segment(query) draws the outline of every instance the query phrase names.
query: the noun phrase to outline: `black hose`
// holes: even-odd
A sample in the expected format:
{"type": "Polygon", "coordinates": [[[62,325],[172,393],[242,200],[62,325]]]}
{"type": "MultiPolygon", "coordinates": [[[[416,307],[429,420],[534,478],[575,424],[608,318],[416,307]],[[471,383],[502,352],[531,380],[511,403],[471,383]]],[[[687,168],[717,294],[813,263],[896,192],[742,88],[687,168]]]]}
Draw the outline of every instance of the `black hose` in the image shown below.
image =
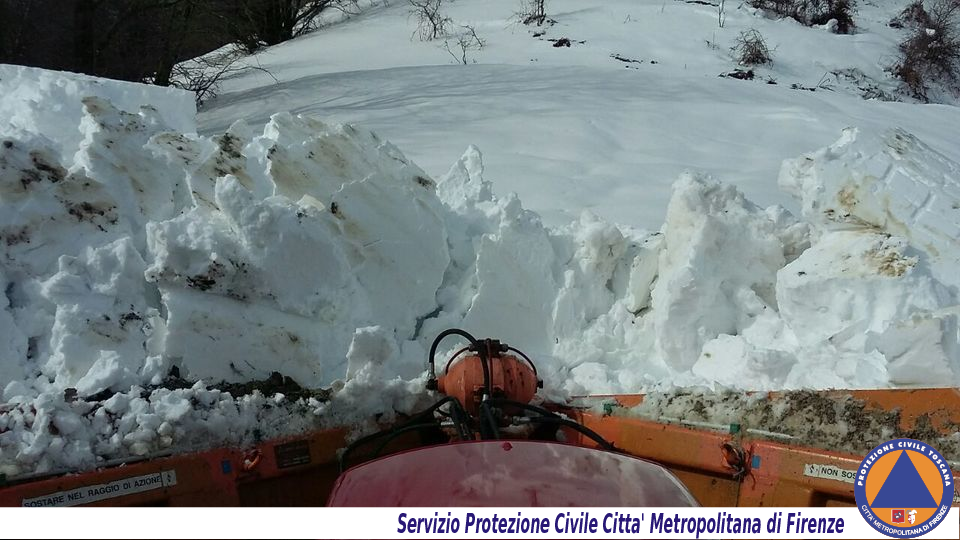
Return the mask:
{"type": "Polygon", "coordinates": [[[458,335],[466,339],[474,346],[478,346],[478,341],[469,333],[463,330],[455,328],[451,328],[442,332],[436,337],[431,346],[429,354],[430,378],[435,380],[435,359],[436,351],[441,341],[446,337],[450,335],[458,335]]]}
{"type": "Polygon", "coordinates": [[[392,441],[405,433],[412,431],[417,431],[429,428],[436,428],[438,427],[436,423],[422,423],[418,424],[415,424],[392,430],[385,438],[385,439],[375,450],[371,455],[371,459],[378,457],[381,451],[392,441]]]}
{"type": "Polygon", "coordinates": [[[479,419],[481,430],[481,438],[485,440],[490,439],[499,439],[500,437],[495,415],[494,414],[487,400],[480,403],[479,419]]]}
{"type": "Polygon", "coordinates": [[[519,350],[511,346],[508,346],[507,349],[518,354],[525,359],[525,360],[529,365],[533,371],[535,377],[538,377],[537,369],[535,365],[532,361],[526,354],[519,350]]]}
{"type": "Polygon", "coordinates": [[[507,405],[516,407],[535,412],[544,416],[560,417],[558,414],[544,408],[530,404],[527,404],[505,398],[493,398],[488,400],[491,404],[498,405],[507,405]]]}
{"type": "Polygon", "coordinates": [[[450,407],[450,417],[454,424],[458,437],[462,441],[473,440],[474,436],[472,428],[470,427],[471,421],[470,415],[466,412],[461,403],[457,400],[452,400],[450,407]]]}
{"type": "MultiPolygon", "coordinates": [[[[349,445],[340,456],[338,461],[339,465],[339,469],[341,473],[345,470],[344,466],[347,462],[347,456],[353,453],[358,447],[372,442],[380,438],[387,437],[387,441],[385,441],[384,445],[400,434],[416,429],[421,430],[429,428],[436,428],[439,426],[435,423],[421,423],[417,424],[406,424],[402,427],[399,427],[391,430],[387,430],[359,439],[349,445]]],[[[377,449],[376,455],[382,449],[383,445],[377,449]]]]}
{"type": "Polygon", "coordinates": [[[492,396],[492,381],[490,371],[488,352],[483,344],[479,343],[472,335],[463,330],[455,328],[451,328],[440,333],[433,342],[429,354],[429,361],[430,377],[428,383],[428,388],[436,390],[435,359],[436,351],[441,341],[446,337],[450,335],[458,335],[468,340],[471,345],[471,349],[476,349],[481,361],[484,378],[484,387],[488,396],[492,396]]]}
{"type": "Polygon", "coordinates": [[[469,347],[464,347],[455,352],[450,358],[447,363],[445,367],[444,372],[446,375],[449,371],[449,369],[454,360],[469,349],[469,347]]]}
{"type": "MultiPolygon", "coordinates": [[[[424,410],[411,416],[410,420],[403,424],[393,429],[379,432],[363,437],[349,444],[339,458],[339,465],[342,473],[343,467],[347,460],[347,457],[359,447],[372,442],[383,437],[390,437],[395,431],[403,429],[408,426],[415,424],[424,425],[423,418],[430,415],[440,407],[449,402],[455,402],[455,409],[466,414],[459,402],[453,396],[446,396],[424,410]]],[[[431,425],[437,425],[434,421],[431,425]]],[[[462,433],[462,429],[458,430],[462,433]]],[[[472,431],[470,435],[472,438],[472,431]]]]}
{"type": "Polygon", "coordinates": [[[536,412],[542,416],[538,417],[529,417],[530,422],[549,423],[555,423],[560,424],[575,430],[585,435],[593,440],[606,450],[617,451],[616,447],[594,431],[580,424],[564,418],[557,414],[544,408],[537,406],[503,398],[494,398],[487,401],[491,404],[514,406],[526,410],[536,412]]]}
{"type": "Polygon", "coordinates": [[[599,445],[606,450],[611,451],[619,451],[613,444],[607,441],[601,436],[592,430],[578,423],[568,419],[557,416],[542,416],[538,417],[527,417],[531,423],[539,423],[558,424],[575,430],[595,441],[599,445]]]}

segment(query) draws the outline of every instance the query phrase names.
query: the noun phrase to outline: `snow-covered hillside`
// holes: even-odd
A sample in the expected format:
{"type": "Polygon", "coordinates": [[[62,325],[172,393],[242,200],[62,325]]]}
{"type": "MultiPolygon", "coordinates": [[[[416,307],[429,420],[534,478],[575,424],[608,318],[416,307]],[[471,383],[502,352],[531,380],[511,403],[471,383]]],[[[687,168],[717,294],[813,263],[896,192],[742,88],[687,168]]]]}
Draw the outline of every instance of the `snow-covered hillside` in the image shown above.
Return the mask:
{"type": "Polygon", "coordinates": [[[656,231],[663,222],[671,184],[685,170],[702,171],[737,186],[756,203],[798,209],[774,182],[782,160],[831,144],[847,126],[873,133],[900,126],[955,161],[960,161],[960,146],[956,142],[960,108],[864,100],[859,85],[894,94],[896,83],[884,69],[895,61],[896,47],[906,32],[886,26],[907,1],[883,0],[860,2],[857,34],[841,35],[803,26],[791,19],[771,20],[740,3],[726,2],[724,28],[718,28],[716,7],[676,0],[547,0],[547,13],[557,24],[542,27],[518,25],[515,15],[521,0],[459,0],[445,3],[445,11],[456,24],[472,25],[487,44],[469,53],[470,66],[456,65],[440,41],[422,42],[414,36],[417,24],[405,1],[391,0],[364,14],[262,52],[255,61],[272,75],[256,71],[225,83],[222,96],[202,108],[198,119],[201,132],[216,134],[240,118],[257,127],[279,110],[368,127],[401,148],[428,173],[439,177],[470,143],[483,150],[488,178],[503,192],[515,192],[550,225],[565,225],[586,208],[609,221],[656,231]],[[717,76],[739,68],[730,50],[742,30],[759,29],[772,50],[773,63],[755,68],[756,78],[750,82],[717,76]],[[571,47],[555,48],[549,39],[573,39],[571,47]],[[791,89],[794,84],[819,90],[791,89]]]}
{"type": "Polygon", "coordinates": [[[253,73],[231,81],[194,121],[189,94],[0,65],[0,288],[0,473],[86,468],[110,459],[219,444],[245,444],[252,436],[346,423],[417,406],[422,395],[426,350],[436,333],[453,326],[504,340],[533,356],[545,380],[547,397],[693,386],[765,389],[960,385],[960,276],[960,149],[955,144],[957,107],[866,101],[848,91],[790,90],[789,79],[852,63],[862,68],[896,44],[890,29],[840,36],[731,8],[723,30],[707,6],[683,3],[556,2],[544,38],[566,36],[586,43],[558,49],[511,22],[514,2],[455,2],[449,9],[454,20],[473,24],[488,42],[473,65],[449,65],[446,51],[410,38],[414,23],[397,2],[258,55],[280,82],[253,73]],[[735,66],[725,54],[700,43],[705,31],[728,37],[749,25],[782,42],[769,73],[779,84],[716,77],[735,66]],[[221,384],[264,379],[276,370],[320,394],[232,396],[221,384]],[[610,59],[613,52],[642,64],[610,59]]]}

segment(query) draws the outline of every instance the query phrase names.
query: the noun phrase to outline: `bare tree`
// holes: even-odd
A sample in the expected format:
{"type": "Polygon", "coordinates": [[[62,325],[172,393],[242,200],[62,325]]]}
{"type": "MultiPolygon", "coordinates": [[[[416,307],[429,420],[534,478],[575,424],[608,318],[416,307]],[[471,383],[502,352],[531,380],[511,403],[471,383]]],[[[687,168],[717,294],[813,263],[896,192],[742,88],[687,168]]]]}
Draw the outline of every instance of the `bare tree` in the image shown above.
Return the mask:
{"type": "Polygon", "coordinates": [[[453,57],[456,62],[464,65],[468,64],[468,52],[472,50],[478,50],[483,48],[485,41],[478,36],[474,27],[469,25],[461,25],[462,31],[456,35],[452,46],[450,38],[444,41],[444,49],[453,57]]]}
{"type": "Polygon", "coordinates": [[[229,76],[249,71],[260,71],[270,76],[276,83],[276,78],[268,71],[259,65],[255,66],[242,62],[246,55],[238,46],[232,46],[218,51],[176,64],[172,69],[169,85],[178,88],[194,92],[198,108],[217,95],[223,80],[229,76]]]}
{"type": "Polygon", "coordinates": [[[417,29],[413,35],[418,35],[422,41],[430,41],[447,36],[447,27],[453,21],[441,11],[443,4],[443,0],[408,0],[410,7],[411,15],[418,17],[417,29]]]}
{"type": "Polygon", "coordinates": [[[231,0],[221,10],[220,19],[238,44],[248,52],[253,52],[264,46],[274,45],[297,37],[314,29],[317,18],[321,13],[329,9],[335,9],[345,12],[355,12],[357,0],[231,0]]]}
{"type": "Polygon", "coordinates": [[[522,0],[521,6],[521,10],[518,14],[522,23],[526,25],[534,24],[538,26],[543,25],[546,20],[545,4],[545,0],[522,0]]]}

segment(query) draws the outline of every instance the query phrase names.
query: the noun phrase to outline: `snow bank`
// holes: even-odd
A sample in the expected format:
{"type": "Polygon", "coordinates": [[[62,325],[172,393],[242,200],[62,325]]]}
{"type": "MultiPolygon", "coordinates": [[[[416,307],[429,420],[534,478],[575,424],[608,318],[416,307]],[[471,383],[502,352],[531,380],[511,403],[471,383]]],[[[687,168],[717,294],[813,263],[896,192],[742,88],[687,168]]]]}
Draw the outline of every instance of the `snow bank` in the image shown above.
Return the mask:
{"type": "Polygon", "coordinates": [[[947,285],[956,293],[960,287],[960,275],[956,271],[960,258],[957,246],[960,230],[960,166],[902,130],[894,129],[878,137],[865,137],[855,129],[847,129],[834,145],[808,155],[784,162],[779,180],[781,187],[801,201],[803,217],[824,232],[848,230],[869,230],[904,238],[913,250],[920,252],[938,280],[947,285]]]}
{"type": "Polygon", "coordinates": [[[143,107],[158,113],[166,125],[180,132],[191,133],[196,131],[194,95],[189,92],[168,88],[109,80],[77,74],[58,72],[16,65],[0,64],[0,119],[0,136],[21,132],[41,133],[53,141],[52,145],[62,158],[69,160],[79,147],[83,137],[78,127],[83,116],[82,97],[99,96],[108,100],[121,110],[136,111],[143,107]]]}
{"type": "Polygon", "coordinates": [[[238,122],[224,134],[202,138],[183,128],[181,95],[163,95],[160,107],[119,110],[108,98],[136,99],[125,85],[60,82],[69,93],[49,93],[50,80],[71,79],[42,73],[18,91],[69,109],[81,110],[75,154],[41,113],[19,114],[17,128],[0,137],[0,375],[0,473],[89,467],[108,459],[219,444],[244,444],[256,429],[268,434],[356,422],[421,403],[426,351],[435,334],[451,326],[502,339],[532,355],[546,381],[545,395],[641,391],[662,386],[725,386],[747,389],[880,387],[903,384],[960,384],[957,308],[957,245],[958,167],[902,132],[873,137],[847,131],[837,146],[785,163],[780,182],[803,201],[803,222],[780,208],[758,208],[732,186],[689,174],[676,182],[663,230],[652,233],[607,224],[588,212],[566,227],[548,228],[513,195],[498,197],[483,175],[482,154],[473,146],[438,180],[432,179],[389,143],[362,129],[278,113],[257,135],[238,122]],[[231,396],[208,385],[262,380],[277,371],[308,388],[330,387],[328,401],[265,396],[231,396]],[[169,388],[169,373],[178,373],[192,388],[169,388]],[[285,406],[263,411],[269,399],[285,406]]]}
{"type": "MultiPolygon", "coordinates": [[[[860,372],[869,371],[876,384],[956,385],[960,367],[957,326],[960,252],[960,167],[902,130],[892,130],[878,137],[864,136],[854,129],[846,130],[838,142],[820,151],[784,162],[779,184],[801,200],[804,218],[814,225],[814,246],[778,272],[777,298],[783,318],[804,348],[828,343],[852,362],[851,353],[869,361],[858,361],[860,372]]],[[[830,361],[825,359],[819,366],[829,367],[830,361]]]]}

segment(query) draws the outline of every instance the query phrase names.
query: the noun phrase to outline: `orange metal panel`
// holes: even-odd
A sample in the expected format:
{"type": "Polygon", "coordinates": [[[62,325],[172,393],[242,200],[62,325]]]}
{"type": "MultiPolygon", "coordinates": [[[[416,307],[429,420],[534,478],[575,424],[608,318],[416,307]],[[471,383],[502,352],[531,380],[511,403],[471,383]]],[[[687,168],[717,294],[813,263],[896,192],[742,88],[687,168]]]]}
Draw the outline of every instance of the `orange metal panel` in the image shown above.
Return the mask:
{"type": "MultiPolygon", "coordinates": [[[[740,482],[734,478],[733,470],[725,464],[721,448],[726,443],[735,442],[730,434],[699,430],[626,417],[583,414],[578,418],[585,426],[595,431],[627,453],[663,464],[669,468],[684,482],[700,503],[706,506],[733,506],[737,504],[740,482]]],[[[586,445],[593,444],[588,438],[581,438],[576,442],[586,445]]],[[[572,416],[572,411],[563,411],[572,416]]]]}
{"type": "Polygon", "coordinates": [[[737,506],[740,482],[727,476],[723,477],[699,471],[674,467],[669,467],[672,472],[685,484],[701,505],[712,507],[726,507],[737,506]]]}
{"type": "MultiPolygon", "coordinates": [[[[751,435],[738,435],[615,415],[599,415],[563,410],[629,453],[665,464],[681,478],[704,505],[779,506],[838,506],[854,504],[853,484],[844,480],[844,471],[856,471],[863,456],[774,442],[751,435]],[[726,442],[739,444],[748,454],[749,473],[740,482],[733,479],[732,470],[724,465],[719,449],[726,442]]],[[[826,397],[844,398],[850,396],[865,402],[866,408],[900,412],[891,416],[891,421],[898,421],[901,429],[944,433],[955,431],[960,423],[960,389],[934,389],[884,390],[821,392],[826,397]]],[[[591,396],[590,401],[610,401],[627,408],[642,403],[643,396],[612,395],[608,396],[591,396]]],[[[769,393],[768,398],[775,399],[781,394],[769,393]]],[[[588,439],[581,439],[582,444],[590,444],[588,439]]]]}
{"type": "Polygon", "coordinates": [[[21,506],[24,500],[123,480],[168,471],[175,471],[176,483],[168,487],[114,497],[82,505],[102,506],[176,505],[181,506],[234,506],[242,503],[277,505],[322,505],[337,475],[336,452],[345,445],[345,430],[327,430],[306,434],[302,437],[269,441],[245,451],[222,449],[132,463],[121,466],[0,487],[0,506],[21,506]],[[305,459],[301,452],[286,458],[276,448],[299,442],[298,450],[309,449],[309,460],[305,459]],[[261,456],[252,470],[244,471],[244,461],[255,455],[261,456]],[[287,462],[278,463],[278,456],[287,462]]]}
{"type": "Polygon", "coordinates": [[[95,506],[110,506],[119,505],[132,506],[158,504],[167,504],[176,499],[196,496],[212,505],[229,505],[238,503],[235,484],[232,478],[224,479],[217,476],[220,458],[226,456],[227,452],[216,451],[198,454],[150,460],[107,469],[46,479],[0,489],[0,506],[21,506],[24,500],[65,492],[80,492],[78,504],[86,498],[89,491],[97,486],[125,481],[132,478],[171,471],[175,472],[176,484],[165,487],[81,504],[95,506]]]}
{"type": "Polygon", "coordinates": [[[824,506],[828,500],[840,503],[853,504],[853,484],[844,481],[842,473],[835,479],[805,474],[805,467],[810,466],[834,468],[838,470],[854,471],[858,468],[861,458],[814,449],[801,448],[765,441],[755,441],[747,444],[751,457],[752,467],[741,488],[739,504],[743,506],[824,506]]]}
{"type": "MultiPolygon", "coordinates": [[[[847,506],[855,504],[853,479],[850,475],[855,474],[863,457],[810,448],[806,448],[765,441],[754,441],[747,444],[752,456],[753,466],[740,491],[739,506],[847,506]]],[[[960,473],[953,471],[955,479],[960,477],[960,473]]],[[[960,502],[955,500],[954,506],[960,506],[960,502]]]]}
{"type": "MultiPolygon", "coordinates": [[[[583,414],[580,420],[585,426],[597,432],[626,452],[672,466],[694,468],[723,475],[731,471],[725,466],[721,451],[723,444],[732,440],[732,435],[716,432],[699,430],[668,424],[663,424],[635,418],[612,416],[597,416],[590,414],[583,414]]],[[[589,445],[589,440],[584,438],[579,442],[589,445]]]]}

